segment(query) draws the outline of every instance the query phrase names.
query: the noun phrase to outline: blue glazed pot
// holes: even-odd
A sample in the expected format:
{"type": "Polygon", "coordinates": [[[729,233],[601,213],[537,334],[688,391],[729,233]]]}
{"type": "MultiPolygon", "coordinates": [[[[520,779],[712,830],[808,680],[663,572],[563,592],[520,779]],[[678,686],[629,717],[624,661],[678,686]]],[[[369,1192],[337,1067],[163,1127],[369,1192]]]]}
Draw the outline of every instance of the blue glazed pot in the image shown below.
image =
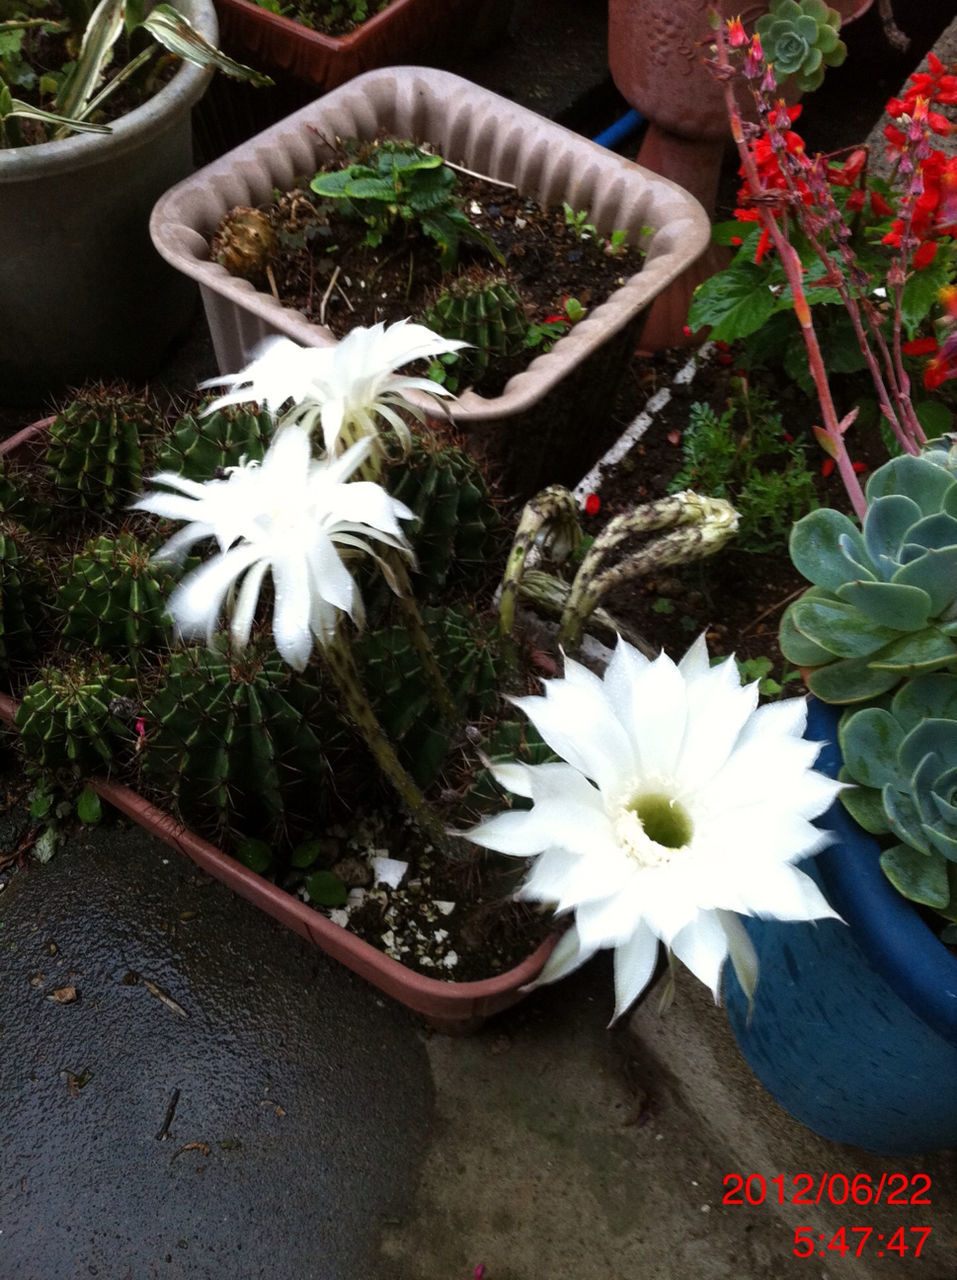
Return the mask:
{"type": "MultiPolygon", "coordinates": [[[[826,1138],[887,1155],[919,1154],[957,1145],[957,957],[942,944],[909,903],[896,892],[879,867],[879,847],[836,802],[818,824],[837,835],[837,843],[801,866],[819,882],[829,902],[847,922],[787,923],[750,919],[745,922],[760,959],[760,975],[750,1026],[745,998],[728,965],[724,999],[732,1029],[748,1064],[774,1098],[796,1119],[826,1138]]],[[[842,761],[836,742],[839,711],[811,698],[806,737],[826,742],[816,767],[835,777],[842,761]]]]}

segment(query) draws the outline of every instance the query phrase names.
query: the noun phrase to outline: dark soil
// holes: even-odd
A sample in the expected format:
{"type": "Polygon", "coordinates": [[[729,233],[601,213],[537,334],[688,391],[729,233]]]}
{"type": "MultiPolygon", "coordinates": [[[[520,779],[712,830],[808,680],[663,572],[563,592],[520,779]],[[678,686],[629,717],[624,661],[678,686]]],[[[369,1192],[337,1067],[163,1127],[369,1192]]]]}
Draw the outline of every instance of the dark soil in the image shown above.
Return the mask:
{"type": "MultiPolygon", "coordinates": [[[[499,395],[506,382],[566,331],[565,299],[574,299],[586,310],[601,303],[640,267],[642,256],[638,248],[626,245],[620,253],[608,254],[604,241],[590,230],[578,235],[567,223],[562,208],[547,209],[509,186],[452,167],[457,177],[456,198],[474,227],[493,241],[504,259],[503,267],[479,244],[462,237],[456,269],[443,272],[434,240],[403,223],[375,249],[365,244],[366,224],[342,213],[337,203],[311,194],[307,178],[266,210],[279,244],[266,272],[252,277],[259,287],[272,288],[284,305],[296,308],[314,323],[325,324],[340,338],[353,328],[409,318],[419,319],[454,279],[479,284],[503,280],[515,288],[524,306],[525,322],[534,327],[552,325],[533,345],[510,343],[507,357],[496,355],[487,372],[475,375],[474,390],[485,396],[499,395]]],[[[213,256],[232,270],[231,258],[222,252],[222,227],[214,241],[213,256]]],[[[462,393],[466,379],[451,388],[462,393]]]]}

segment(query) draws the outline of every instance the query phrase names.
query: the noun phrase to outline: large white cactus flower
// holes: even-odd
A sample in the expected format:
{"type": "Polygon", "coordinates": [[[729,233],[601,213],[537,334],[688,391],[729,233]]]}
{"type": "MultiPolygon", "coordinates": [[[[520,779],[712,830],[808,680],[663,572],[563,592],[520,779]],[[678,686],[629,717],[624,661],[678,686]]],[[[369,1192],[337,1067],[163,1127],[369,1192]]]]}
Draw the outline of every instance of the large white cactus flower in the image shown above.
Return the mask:
{"type": "Polygon", "coordinates": [[[807,709],[802,698],[759,706],[756,684],[742,686],[734,661],[711,667],[703,636],[677,665],[663,654],[652,661],[620,639],[603,678],[567,658],[564,678],[545,681],[545,695],[513,699],[562,762],[528,765],[517,762],[492,766],[496,779],[509,791],[532,800],[532,807],[499,813],[463,834],[482,847],[535,860],[518,896],[551,904],[559,914],[573,912],[575,920],[554,951],[539,981],[550,982],[571,972],[601,948],[615,948],[616,1019],[639,996],[653,976],[660,941],[718,996],[722,965],[729,956],[749,996],[756,982],[756,957],[737,913],[791,921],[836,917],[813,880],[793,864],[825,847],[831,838],[810,822],[827,809],[842,786],[812,769],[821,744],[803,740],[807,709]]]}
{"type": "Polygon", "coordinates": [[[155,476],[152,483],[168,489],[143,495],[134,505],[138,510],[189,523],[164,544],[154,559],[178,564],[195,543],[214,536],[221,552],[187,575],[172,593],[168,607],[178,632],[185,638],[211,640],[228,595],[232,643],[240,647],[247,645],[264,577],[270,571],[274,589],[273,633],[279,654],[297,671],[305,668],[315,640],[324,645],[333,638],[341,611],[362,622],[362,604],[354,581],[340,554],[341,547],[373,554],[367,538],[409,553],[410,549],[398,521],[412,517],[410,510],[373,482],[348,480],[370,451],[371,441],[360,441],[337,459],[312,459],[308,432],[293,426],[275,437],[261,464],[251,463],[229,469],[226,478],[195,482],[166,471],[155,476]]]}
{"type": "Polygon", "coordinates": [[[425,376],[403,375],[395,371],[418,358],[432,360],[468,345],[458,340],[444,338],[422,325],[403,320],[388,326],[381,322],[369,328],[356,327],[334,347],[303,348],[285,337],[267,338],[257,349],[253,362],[237,374],[211,379],[204,386],[226,385],[232,389],[209,405],[206,412],[237,403],[255,401],[276,411],[288,400],[295,402],[283,419],[283,424],[299,423],[311,431],[320,422],[326,449],[334,453],[341,434],[349,444],[358,437],[377,434],[376,416],[387,420],[407,448],[411,437],[398,409],[423,420],[423,410],[409,401],[406,393],[413,390],[438,398],[451,395],[446,388],[425,376]]]}

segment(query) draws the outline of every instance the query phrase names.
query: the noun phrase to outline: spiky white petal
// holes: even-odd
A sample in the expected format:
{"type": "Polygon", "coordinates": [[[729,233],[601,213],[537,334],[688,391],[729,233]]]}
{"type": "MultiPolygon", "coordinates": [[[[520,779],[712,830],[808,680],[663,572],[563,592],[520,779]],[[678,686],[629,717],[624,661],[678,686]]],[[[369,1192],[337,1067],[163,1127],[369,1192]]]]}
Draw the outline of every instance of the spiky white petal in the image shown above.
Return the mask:
{"type": "Polygon", "coordinates": [[[368,538],[408,553],[409,549],[398,521],[412,517],[410,510],[372,482],[348,482],[371,448],[371,441],[359,441],[338,459],[312,459],[308,433],[294,426],[276,436],[261,463],[232,468],[226,477],[197,484],[163,472],[154,480],[180,492],[154,491],[135,502],[135,507],[169,519],[190,521],[157,552],[157,560],[179,559],[194,543],[213,536],[221,552],[186,576],[170,596],[169,611],[181,636],[211,640],[228,594],[241,582],[231,608],[231,638],[239,648],[247,644],[265,573],[271,572],[274,590],[273,634],[279,654],[296,670],[304,669],[316,640],[322,645],[332,640],[341,611],[361,619],[361,602],[354,582],[337,549],[343,545],[372,553],[368,538]]]}
{"type": "Polygon", "coordinates": [[[255,401],[275,411],[291,399],[293,404],[280,425],[297,423],[309,430],[319,421],[326,450],[334,452],[344,428],[351,425],[350,437],[376,434],[375,417],[383,417],[401,436],[408,437],[408,430],[395,409],[401,409],[420,419],[423,412],[408,401],[406,393],[413,390],[438,398],[451,395],[445,387],[423,376],[397,374],[396,370],[417,359],[434,359],[469,345],[457,340],[444,338],[422,325],[404,320],[388,326],[381,322],[369,328],[357,327],[335,345],[303,349],[287,338],[272,337],[259,344],[253,362],[238,373],[209,380],[203,386],[223,385],[230,389],[207,407],[207,414],[227,405],[255,401]]]}
{"type": "Polygon", "coordinates": [[[602,679],[569,659],[564,678],[544,682],[545,696],[514,699],[563,763],[495,766],[495,777],[509,789],[532,800],[532,809],[513,809],[490,818],[464,834],[478,845],[534,860],[518,896],[551,904],[558,913],[574,912],[574,927],[565,934],[541,978],[545,982],[569,972],[599,948],[615,948],[616,1018],[633,1002],[651,979],[660,940],[718,996],[721,970],[729,954],[750,996],[756,980],[756,958],[736,913],[791,921],[836,917],[813,880],[793,864],[825,847],[831,838],[811,823],[830,806],[842,786],[812,769],[821,744],[805,742],[806,705],[799,699],[758,707],[756,685],[742,685],[733,661],[711,666],[702,636],[677,665],[664,654],[652,661],[621,639],[602,679]]]}

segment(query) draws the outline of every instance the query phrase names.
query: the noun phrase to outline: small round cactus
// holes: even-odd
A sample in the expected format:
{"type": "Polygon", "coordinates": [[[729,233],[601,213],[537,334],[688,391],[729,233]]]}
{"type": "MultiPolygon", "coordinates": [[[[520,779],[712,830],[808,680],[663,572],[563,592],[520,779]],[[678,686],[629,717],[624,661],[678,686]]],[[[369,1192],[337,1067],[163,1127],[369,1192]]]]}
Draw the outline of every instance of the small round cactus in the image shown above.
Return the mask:
{"type": "Polygon", "coordinates": [[[128,532],[124,532],[115,537],[101,536],[90,540],[79,554],[73,557],[57,594],[56,603],[63,619],[62,636],[70,647],[89,646],[126,656],[133,666],[139,666],[155,649],[168,647],[172,639],[171,627],[166,612],[166,600],[175,582],[168,572],[150,561],[151,549],[128,532]]]}
{"type": "Polygon", "coordinates": [[[0,515],[0,669],[7,670],[13,663],[30,658],[36,651],[36,636],[38,625],[42,622],[41,581],[37,566],[39,561],[31,552],[29,535],[21,528],[5,517],[0,515]]]}
{"type": "Polygon", "coordinates": [[[465,381],[478,381],[494,363],[513,359],[524,351],[529,325],[523,302],[515,289],[504,277],[480,272],[470,272],[458,277],[423,314],[422,323],[444,337],[465,341],[471,345],[453,357],[459,390],[465,381]]]}
{"type": "Polygon", "coordinates": [[[121,709],[136,704],[136,684],[130,670],[124,666],[112,664],[101,655],[93,655],[57,668],[44,668],[24,694],[15,718],[30,770],[56,773],[66,769],[78,778],[109,766],[122,748],[133,741],[132,731],[121,709]]]}
{"type": "Polygon", "coordinates": [[[757,21],[755,29],[760,38],[765,57],[772,65],[778,82],[793,76],[796,88],[802,93],[813,91],[823,82],[825,67],[836,67],[844,62],[848,50],[839,36],[840,14],[821,0],[773,0],[769,12],[757,21]]]}
{"type": "Polygon", "coordinates": [[[250,207],[236,206],[225,215],[214,234],[211,246],[211,257],[231,274],[254,281],[261,279],[277,251],[277,240],[267,213],[250,207]]]}
{"type": "Polygon", "coordinates": [[[68,507],[85,509],[99,514],[110,515],[124,508],[141,489],[144,451],[143,447],[159,430],[159,415],[154,408],[123,390],[98,387],[86,390],[59,413],[50,427],[46,459],[57,501],[68,507]]]}

